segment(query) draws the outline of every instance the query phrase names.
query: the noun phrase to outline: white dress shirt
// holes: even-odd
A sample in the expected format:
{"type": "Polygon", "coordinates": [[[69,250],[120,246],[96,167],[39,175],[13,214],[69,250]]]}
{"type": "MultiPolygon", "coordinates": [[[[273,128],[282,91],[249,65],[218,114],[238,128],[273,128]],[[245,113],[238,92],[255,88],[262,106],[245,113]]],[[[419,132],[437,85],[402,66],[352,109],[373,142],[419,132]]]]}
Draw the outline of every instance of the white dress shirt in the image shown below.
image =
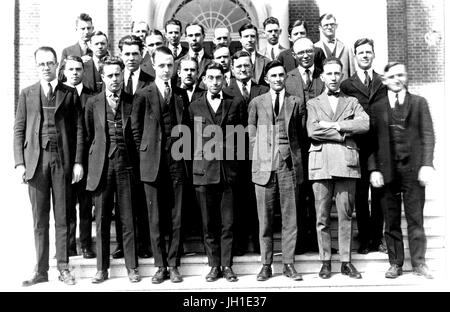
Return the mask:
{"type": "MultiPolygon", "coordinates": [[[[299,65],[298,68],[303,80],[306,86],[306,69],[303,67],[299,65]]],[[[308,68],[310,72],[309,74],[311,83],[313,79],[314,65],[312,65],[312,66],[308,68]]]]}
{"type": "MultiPolygon", "coordinates": [[[[179,56],[182,50],[182,48],[181,44],[178,44],[177,48],[177,52],[176,56],[179,56]]],[[[168,46],[169,50],[170,49],[172,53],[172,55],[175,47],[175,46],[169,43],[168,46]]]]}
{"type": "MultiPolygon", "coordinates": [[[[163,80],[156,78],[155,79],[155,83],[161,95],[161,99],[162,97],[165,101],[164,94],[166,86],[165,82],[163,80]]],[[[171,82],[172,81],[168,80],[168,83],[171,90],[172,92],[171,82]]]]}
{"type": "MultiPolygon", "coordinates": [[[[283,89],[279,91],[279,112],[281,112],[282,107],[284,103],[285,92],[285,88],[283,88],[283,89]]],[[[270,91],[272,102],[273,109],[275,109],[276,93],[273,89],[270,89],[270,91]]]]}
{"type": "MultiPolygon", "coordinates": [[[[141,70],[140,66],[135,72],[133,72],[132,80],[133,86],[133,94],[136,92],[138,83],[141,70]]],[[[128,81],[130,74],[131,73],[129,69],[125,68],[124,73],[124,80],[126,84],[128,83],[128,81]]],[[[127,84],[126,86],[127,88],[127,84]]]]}
{"type": "MultiPolygon", "coordinates": [[[[397,93],[394,92],[390,90],[388,90],[388,95],[389,101],[391,108],[393,108],[395,107],[396,97],[397,93]]],[[[398,96],[399,104],[402,105],[403,105],[405,99],[406,93],[406,89],[405,91],[404,89],[399,92],[398,92],[398,96]]]]}
{"type": "MultiPolygon", "coordinates": [[[[328,98],[331,108],[334,114],[335,112],[336,114],[336,110],[339,100],[339,98],[334,96],[328,96],[328,98]]],[[[336,92],[340,92],[340,89],[336,91],[336,92]]]]}
{"type": "Polygon", "coordinates": [[[356,66],[356,72],[359,78],[364,85],[365,77],[364,71],[367,71],[369,77],[372,82],[373,80],[373,68],[367,69],[369,70],[364,70],[362,69],[358,66],[356,66]]]}
{"type": "MultiPolygon", "coordinates": [[[[48,96],[49,88],[48,84],[49,82],[45,80],[41,80],[40,82],[43,89],[44,93],[46,97],[48,96]]],[[[58,81],[59,80],[55,79],[50,82],[50,83],[52,87],[52,91],[54,94],[55,90],[55,89],[58,83],[58,81]]]]}
{"type": "MultiPolygon", "coordinates": [[[[244,94],[243,91],[243,83],[241,81],[236,79],[236,82],[240,91],[242,95],[244,94]]],[[[249,94],[250,94],[252,82],[251,79],[247,81],[246,87],[249,94]]]]}
{"type": "Polygon", "coordinates": [[[217,111],[221,103],[223,96],[223,94],[221,90],[219,93],[220,97],[219,99],[215,99],[213,100],[211,96],[213,95],[208,91],[207,92],[207,98],[208,102],[212,108],[214,112],[218,112],[217,111]]]}

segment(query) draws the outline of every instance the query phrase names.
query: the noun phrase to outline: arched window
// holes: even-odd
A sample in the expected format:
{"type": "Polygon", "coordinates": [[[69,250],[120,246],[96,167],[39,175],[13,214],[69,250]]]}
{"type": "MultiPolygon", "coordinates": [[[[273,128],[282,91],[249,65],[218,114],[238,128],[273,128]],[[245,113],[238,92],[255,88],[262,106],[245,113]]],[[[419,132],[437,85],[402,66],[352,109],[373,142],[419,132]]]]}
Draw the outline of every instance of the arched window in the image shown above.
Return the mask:
{"type": "Polygon", "coordinates": [[[194,22],[202,25],[205,29],[207,39],[211,40],[213,35],[213,29],[220,27],[227,27],[230,31],[233,38],[243,23],[251,21],[251,19],[248,13],[238,0],[185,0],[178,6],[173,15],[173,17],[181,21],[184,29],[186,24],[194,22]]]}

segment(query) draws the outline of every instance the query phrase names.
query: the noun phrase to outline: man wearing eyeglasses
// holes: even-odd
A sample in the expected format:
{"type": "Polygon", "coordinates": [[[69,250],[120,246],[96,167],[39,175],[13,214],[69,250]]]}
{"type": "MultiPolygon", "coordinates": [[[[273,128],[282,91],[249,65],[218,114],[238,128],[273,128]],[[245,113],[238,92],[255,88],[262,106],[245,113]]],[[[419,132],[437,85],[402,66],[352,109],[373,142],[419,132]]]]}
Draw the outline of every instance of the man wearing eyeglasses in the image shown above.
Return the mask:
{"type": "MultiPolygon", "coordinates": [[[[322,71],[322,67],[318,68],[315,63],[316,56],[313,42],[309,39],[304,37],[295,41],[293,47],[293,56],[295,57],[298,67],[288,73],[286,80],[286,91],[290,94],[298,96],[306,107],[307,101],[320,95],[326,87],[320,77],[322,71]]],[[[299,228],[298,233],[298,242],[296,252],[300,254],[310,251],[316,252],[318,250],[317,241],[317,236],[315,228],[316,218],[314,206],[314,198],[311,185],[307,178],[307,174],[308,163],[307,159],[310,141],[305,134],[305,138],[302,142],[304,145],[302,149],[303,155],[303,162],[305,177],[304,183],[300,185],[300,200],[301,204],[297,207],[299,228]]]]}
{"type": "Polygon", "coordinates": [[[74,276],[69,272],[68,237],[69,227],[67,214],[71,200],[71,184],[79,182],[83,176],[83,149],[84,145],[82,113],[80,101],[75,89],[58,82],[56,74],[58,66],[56,53],[52,47],[39,47],[35,52],[35,62],[40,81],[21,92],[16,112],[14,128],[14,151],[15,167],[21,181],[28,184],[29,194],[33,215],[34,232],[37,263],[32,278],[23,282],[22,286],[30,286],[48,281],[49,257],[49,224],[51,201],[52,199],[55,223],[56,253],[57,268],[60,273],[59,280],[68,285],[75,284],[74,276]]]}
{"type": "Polygon", "coordinates": [[[331,14],[323,14],[320,18],[319,22],[320,24],[319,28],[321,35],[320,41],[316,42],[315,46],[320,48],[324,51],[326,58],[333,57],[339,58],[343,66],[342,69],[343,76],[342,79],[344,80],[353,75],[354,71],[353,57],[351,50],[342,42],[336,38],[336,30],[338,26],[336,22],[336,18],[331,14]]]}

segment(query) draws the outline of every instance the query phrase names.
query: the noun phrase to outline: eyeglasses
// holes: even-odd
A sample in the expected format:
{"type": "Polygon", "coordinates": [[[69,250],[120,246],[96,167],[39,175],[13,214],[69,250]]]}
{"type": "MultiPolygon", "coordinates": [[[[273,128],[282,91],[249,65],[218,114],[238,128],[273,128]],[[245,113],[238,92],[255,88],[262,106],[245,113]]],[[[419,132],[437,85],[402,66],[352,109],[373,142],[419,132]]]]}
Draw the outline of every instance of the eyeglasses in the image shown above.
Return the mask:
{"type": "Polygon", "coordinates": [[[335,28],[337,24],[335,23],[328,23],[330,24],[326,24],[322,25],[323,28],[332,27],[330,28],[335,28]]]}
{"type": "Polygon", "coordinates": [[[40,68],[44,68],[45,66],[50,67],[52,67],[56,65],[56,63],[52,61],[48,61],[50,62],[45,62],[39,63],[36,65],[40,68]]]}
{"type": "Polygon", "coordinates": [[[299,57],[301,57],[305,55],[306,54],[310,55],[314,53],[314,49],[309,49],[305,50],[299,51],[296,53],[293,54],[299,57]]]}

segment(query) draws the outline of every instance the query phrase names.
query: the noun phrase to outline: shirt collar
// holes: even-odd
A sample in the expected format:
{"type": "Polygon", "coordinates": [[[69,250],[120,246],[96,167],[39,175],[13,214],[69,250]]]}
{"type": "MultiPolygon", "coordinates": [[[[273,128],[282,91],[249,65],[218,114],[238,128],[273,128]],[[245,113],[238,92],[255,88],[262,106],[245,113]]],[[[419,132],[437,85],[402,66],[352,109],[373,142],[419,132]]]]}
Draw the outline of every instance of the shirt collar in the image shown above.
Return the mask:
{"type": "MultiPolygon", "coordinates": [[[[198,58],[200,61],[203,57],[205,52],[204,53],[204,49],[201,49],[201,50],[197,52],[198,54],[198,58]]],[[[194,57],[194,53],[195,53],[193,50],[189,50],[189,55],[192,57],[194,57]]]]}
{"type": "MultiPolygon", "coordinates": [[[[132,77],[133,81],[138,79],[139,75],[140,76],[141,69],[140,67],[135,71],[134,70],[133,75],[132,77]]],[[[127,81],[128,81],[130,74],[131,73],[129,69],[127,68],[125,68],[124,73],[124,80],[127,81]]]]}
{"type": "MultiPolygon", "coordinates": [[[[158,89],[161,93],[162,94],[164,94],[165,87],[165,83],[162,79],[156,78],[155,79],[155,83],[158,89]]],[[[166,81],[168,82],[170,88],[172,88],[171,84],[171,80],[166,81]]]]}
{"type": "MultiPolygon", "coordinates": [[[[107,89],[105,89],[105,94],[107,98],[110,98],[113,93],[111,91],[107,89]]],[[[115,93],[118,95],[119,99],[121,94],[121,90],[120,88],[118,92],[115,93]]]]}
{"type": "Polygon", "coordinates": [[[365,76],[364,71],[367,71],[369,76],[372,81],[373,79],[373,68],[372,68],[365,70],[362,69],[358,66],[356,66],[356,72],[358,76],[361,80],[363,83],[365,79],[365,76]]]}
{"type": "MultiPolygon", "coordinates": [[[[281,106],[284,101],[283,102],[285,95],[285,88],[283,88],[280,92],[279,90],[280,98],[279,96],[280,105],[280,109],[281,107],[281,106]]],[[[276,98],[276,93],[273,89],[269,89],[271,90],[269,91],[271,95],[272,100],[272,104],[274,105],[276,98]]]]}
{"type": "MultiPolygon", "coordinates": [[[[212,101],[212,97],[211,99],[212,93],[209,92],[211,91],[207,91],[207,97],[208,101],[212,101]]],[[[219,93],[221,101],[223,98],[223,91],[221,91],[219,93]]]]}
{"type": "MultiPolygon", "coordinates": [[[[49,88],[48,85],[49,82],[45,80],[41,80],[40,82],[42,87],[45,92],[46,93],[47,93],[49,88]]],[[[58,83],[58,81],[59,80],[55,79],[51,81],[50,82],[51,85],[52,87],[54,93],[54,89],[55,90],[58,83]]]]}
{"type": "MultiPolygon", "coordinates": [[[[305,73],[306,69],[303,67],[299,65],[298,68],[299,70],[301,75],[303,76],[305,73]]],[[[312,75],[314,71],[314,63],[312,66],[308,68],[310,70],[310,74],[312,75]]]]}
{"type": "MultiPolygon", "coordinates": [[[[391,105],[391,107],[394,107],[395,105],[396,97],[397,93],[394,92],[390,90],[388,90],[388,95],[389,101],[391,105]]],[[[399,92],[398,91],[398,97],[400,105],[402,105],[404,102],[406,94],[406,90],[404,89],[399,92]]]]}

